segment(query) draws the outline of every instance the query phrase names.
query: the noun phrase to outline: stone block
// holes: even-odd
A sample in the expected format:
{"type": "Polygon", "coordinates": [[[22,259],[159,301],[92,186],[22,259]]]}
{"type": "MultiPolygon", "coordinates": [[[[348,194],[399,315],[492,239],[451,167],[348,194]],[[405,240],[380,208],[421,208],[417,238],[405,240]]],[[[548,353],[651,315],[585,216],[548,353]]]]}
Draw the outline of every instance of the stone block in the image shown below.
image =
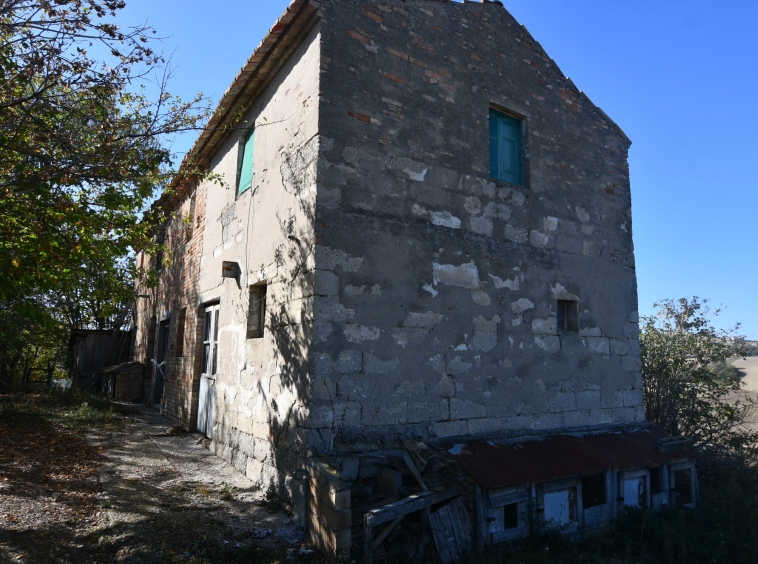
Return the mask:
{"type": "Polygon", "coordinates": [[[502,420],[499,418],[487,418],[483,419],[473,419],[468,421],[468,434],[474,437],[488,435],[498,433],[502,431],[502,420]]]}
{"type": "Polygon", "coordinates": [[[599,391],[584,391],[576,394],[577,409],[584,410],[599,409],[602,403],[601,394],[599,391]]]}
{"type": "Polygon", "coordinates": [[[618,339],[610,339],[611,347],[611,353],[617,355],[624,355],[628,354],[629,350],[629,346],[627,341],[618,339]]]}
{"type": "Polygon", "coordinates": [[[493,232],[494,225],[491,219],[479,216],[472,216],[470,219],[470,230],[475,233],[491,236],[493,232]]]}
{"type": "Polygon", "coordinates": [[[327,378],[318,376],[312,380],[312,399],[317,400],[331,401],[337,396],[337,390],[336,383],[331,378],[327,378]]]}
{"type": "Polygon", "coordinates": [[[506,240],[516,243],[526,243],[529,237],[527,230],[522,228],[517,227],[510,225],[506,225],[505,228],[504,235],[506,240]]]}
{"type": "Polygon", "coordinates": [[[600,409],[594,409],[590,410],[589,417],[589,424],[594,425],[605,425],[612,424],[614,420],[613,417],[613,409],[600,409]]]}
{"type": "Polygon", "coordinates": [[[534,417],[531,415],[518,415],[515,416],[503,418],[502,423],[503,430],[512,430],[516,431],[521,430],[530,430],[534,429],[534,417]]]}
{"type": "Polygon", "coordinates": [[[329,375],[335,373],[340,373],[344,374],[353,373],[357,373],[361,371],[363,360],[361,351],[355,350],[346,350],[339,353],[337,360],[332,360],[332,357],[327,353],[316,353],[313,357],[313,367],[315,375],[329,375]]]}
{"type": "Polygon", "coordinates": [[[577,409],[576,395],[573,393],[558,393],[550,396],[549,403],[550,413],[573,411],[577,409]]]}
{"type": "Polygon", "coordinates": [[[246,470],[249,457],[239,450],[233,450],[231,460],[231,465],[237,470],[243,474],[246,470]]]}
{"type": "Polygon", "coordinates": [[[613,409],[613,419],[616,424],[632,423],[636,421],[635,409],[631,407],[620,407],[613,409]]]}
{"type": "Polygon", "coordinates": [[[561,342],[560,337],[556,336],[535,335],[534,338],[536,345],[550,354],[554,354],[560,351],[561,347],[561,342]]]}
{"type": "Polygon", "coordinates": [[[369,326],[346,324],[343,330],[343,332],[347,341],[352,343],[359,344],[368,341],[374,341],[378,340],[381,334],[381,330],[375,326],[369,326]]]}
{"type": "MultiPolygon", "coordinates": [[[[260,462],[266,462],[270,459],[268,458],[273,455],[273,448],[270,442],[266,440],[255,439],[255,444],[253,456],[260,462]]],[[[316,433],[317,437],[319,435],[316,433]]]]}
{"type": "Polygon", "coordinates": [[[601,408],[618,408],[624,406],[623,397],[620,392],[611,392],[607,389],[602,392],[601,397],[601,408]]]}
{"type": "Polygon", "coordinates": [[[462,420],[457,421],[437,422],[434,426],[434,430],[439,438],[452,437],[463,436],[467,435],[467,422],[462,420]]]}
{"type": "Polygon", "coordinates": [[[404,327],[429,330],[434,329],[434,327],[442,322],[443,318],[442,314],[430,311],[425,313],[411,313],[406,319],[404,323],[404,327]]]}
{"type": "Polygon", "coordinates": [[[623,403],[624,407],[636,407],[644,404],[644,394],[643,390],[639,389],[629,389],[631,390],[622,391],[621,394],[623,399],[623,403]]]}
{"type": "Polygon", "coordinates": [[[311,407],[310,414],[306,424],[307,427],[311,429],[330,428],[335,424],[335,415],[334,410],[331,405],[323,405],[321,406],[317,406],[311,407]]]}
{"type": "Polygon", "coordinates": [[[388,360],[384,361],[370,353],[364,356],[364,361],[363,370],[366,374],[383,375],[393,372],[400,366],[400,361],[399,357],[395,357],[388,360]]]}
{"type": "Polygon", "coordinates": [[[559,412],[555,413],[539,414],[534,416],[534,430],[548,430],[559,429],[564,426],[564,416],[563,412],[559,412]]]}
{"type": "Polygon", "coordinates": [[[243,473],[249,479],[255,483],[260,485],[263,472],[264,464],[261,462],[252,458],[248,458],[246,467],[243,473]]]}
{"type": "Polygon", "coordinates": [[[447,364],[447,372],[452,375],[458,375],[463,374],[471,370],[473,363],[464,362],[460,356],[457,356],[447,364]]]}
{"type": "Polygon", "coordinates": [[[412,401],[407,403],[407,422],[412,424],[427,421],[436,421],[440,419],[440,405],[436,402],[414,402],[412,401]]]}
{"type": "Polygon", "coordinates": [[[552,316],[551,316],[546,319],[535,318],[532,322],[532,332],[538,335],[557,335],[557,318],[552,316]]]}
{"type": "Polygon", "coordinates": [[[319,296],[326,296],[337,297],[339,294],[340,281],[338,276],[332,272],[324,270],[315,270],[314,288],[315,294],[319,296]]]}
{"type": "Polygon", "coordinates": [[[536,230],[532,230],[529,235],[529,242],[531,246],[538,248],[543,248],[548,245],[549,240],[548,236],[536,230]]]}
{"type": "Polygon", "coordinates": [[[355,310],[346,308],[338,299],[331,297],[316,296],[314,299],[314,322],[343,322],[352,319],[355,315],[355,310]]]}
{"type": "Polygon", "coordinates": [[[568,428],[587,427],[590,423],[590,410],[578,410],[564,413],[564,426],[568,428]]]}
{"type": "Polygon", "coordinates": [[[509,412],[508,407],[502,403],[500,403],[493,405],[487,405],[487,418],[503,418],[507,416],[509,412]]]}
{"type": "Polygon", "coordinates": [[[611,351],[610,346],[610,339],[607,338],[589,337],[587,339],[587,344],[589,349],[593,354],[606,356],[610,354],[611,351]]]}
{"type": "Polygon", "coordinates": [[[362,424],[367,426],[388,425],[399,425],[407,423],[407,402],[385,404],[379,407],[366,407],[363,411],[362,424]]]}
{"type": "Polygon", "coordinates": [[[362,407],[360,403],[354,402],[338,403],[334,405],[334,417],[335,425],[340,428],[345,427],[352,427],[359,426],[361,422],[362,407]]]}
{"type": "Polygon", "coordinates": [[[450,408],[450,418],[454,420],[468,419],[483,418],[487,416],[487,410],[486,406],[478,404],[469,400],[462,400],[458,398],[450,398],[449,402],[450,408]]]}
{"type": "Polygon", "coordinates": [[[255,448],[256,440],[252,434],[242,433],[239,439],[239,443],[238,447],[241,452],[247,456],[255,456],[255,448]]]}
{"type": "Polygon", "coordinates": [[[621,357],[622,365],[623,370],[627,372],[639,372],[642,370],[642,366],[641,359],[636,356],[629,355],[621,357]]]}

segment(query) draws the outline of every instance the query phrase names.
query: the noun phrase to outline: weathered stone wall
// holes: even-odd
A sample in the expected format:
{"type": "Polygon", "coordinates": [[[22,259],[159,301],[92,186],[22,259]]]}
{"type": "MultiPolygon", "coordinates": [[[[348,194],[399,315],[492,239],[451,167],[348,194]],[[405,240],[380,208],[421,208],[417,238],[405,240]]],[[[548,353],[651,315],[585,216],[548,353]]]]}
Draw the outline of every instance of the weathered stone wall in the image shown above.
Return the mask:
{"type": "Polygon", "coordinates": [[[415,435],[428,440],[630,424],[644,421],[628,165],[629,139],[567,79],[535,40],[500,5],[401,1],[322,0],[321,106],[319,131],[324,138],[318,170],[315,321],[309,427],[314,448],[327,452],[335,450],[335,434],[349,442],[382,443],[415,435]],[[524,187],[490,178],[488,113],[491,105],[526,117],[526,162],[524,187]],[[576,299],[579,303],[579,332],[559,333],[556,326],[557,299],[576,299]]]}
{"type": "Polygon", "coordinates": [[[219,344],[220,349],[212,449],[264,488],[284,483],[289,499],[302,497],[302,485],[294,482],[291,475],[304,464],[306,438],[299,428],[306,415],[314,273],[313,249],[316,182],[315,178],[320,139],[318,129],[320,35],[317,25],[258,99],[252,101],[237,134],[233,133],[212,159],[211,170],[221,176],[224,184],[205,183],[209,192],[197,300],[198,312],[208,304],[220,303],[219,344]],[[240,134],[255,124],[253,188],[238,197],[236,187],[240,134]],[[246,338],[251,285],[267,284],[267,310],[264,337],[254,339],[246,338]],[[237,262],[242,272],[238,279],[222,278],[223,261],[237,262]]]}

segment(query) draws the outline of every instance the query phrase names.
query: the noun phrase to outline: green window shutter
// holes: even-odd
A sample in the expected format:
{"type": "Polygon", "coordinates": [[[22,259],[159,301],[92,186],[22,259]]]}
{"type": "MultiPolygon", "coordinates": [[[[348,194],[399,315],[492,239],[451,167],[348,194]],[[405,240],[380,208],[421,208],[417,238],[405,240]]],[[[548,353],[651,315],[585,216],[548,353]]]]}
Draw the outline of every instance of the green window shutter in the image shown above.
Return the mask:
{"type": "Polygon", "coordinates": [[[254,129],[245,137],[243,148],[243,156],[240,170],[238,188],[238,195],[240,195],[252,187],[254,168],[253,164],[254,150],[254,129]]]}
{"type": "Polygon", "coordinates": [[[491,176],[509,182],[519,185],[523,183],[522,170],[522,141],[521,120],[491,109],[490,114],[490,150],[491,176]]]}

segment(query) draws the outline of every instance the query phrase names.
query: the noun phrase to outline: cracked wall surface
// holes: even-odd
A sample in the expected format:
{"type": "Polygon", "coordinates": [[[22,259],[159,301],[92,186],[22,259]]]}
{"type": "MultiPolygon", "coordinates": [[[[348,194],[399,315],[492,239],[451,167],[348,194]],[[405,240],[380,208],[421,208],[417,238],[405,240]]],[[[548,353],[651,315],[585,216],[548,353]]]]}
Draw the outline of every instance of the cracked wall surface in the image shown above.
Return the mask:
{"type": "MultiPolygon", "coordinates": [[[[197,307],[201,310],[207,305],[219,303],[219,359],[212,450],[265,489],[271,485],[284,488],[284,500],[302,498],[302,487],[291,478],[298,468],[304,468],[305,448],[304,422],[307,416],[308,371],[315,287],[324,291],[337,282],[325,278],[314,270],[314,225],[317,158],[319,153],[318,117],[320,33],[316,25],[264,92],[247,106],[247,114],[211,161],[211,170],[220,176],[222,183],[206,182],[208,193],[205,232],[198,281],[197,307]],[[240,136],[254,125],[255,129],[253,188],[237,197],[236,182],[240,136]],[[248,339],[247,328],[251,285],[267,284],[265,331],[262,338],[248,339]],[[223,261],[239,264],[238,278],[222,278],[223,261]]],[[[342,256],[336,252],[333,258],[338,263],[342,256]]]]}
{"type": "MultiPolygon", "coordinates": [[[[311,453],[332,454],[391,448],[410,438],[436,442],[635,425],[644,421],[628,159],[629,139],[561,71],[524,28],[497,4],[402,1],[318,0],[320,20],[262,94],[248,104],[235,133],[218,150],[210,165],[224,183],[203,182],[199,187],[193,248],[187,247],[188,280],[183,301],[192,320],[184,380],[166,392],[175,417],[191,428],[196,416],[202,313],[206,306],[219,304],[219,363],[212,449],[263,487],[283,487],[284,498],[304,511],[302,484],[295,477],[311,453]],[[488,117],[491,106],[524,117],[524,185],[511,184],[490,178],[488,117]],[[236,181],[241,135],[256,126],[253,188],[237,198],[236,181]],[[264,338],[247,339],[250,284],[268,284],[264,338]],[[558,299],[577,302],[578,331],[567,332],[558,328],[558,299]],[[238,278],[222,278],[224,261],[239,264],[238,278]]],[[[171,308],[172,289],[161,288],[161,302],[142,314],[141,324],[171,308]]],[[[357,476],[371,476],[372,467],[353,464],[357,476]]],[[[146,349],[151,328],[138,332],[146,349]]]]}
{"type": "Polygon", "coordinates": [[[330,283],[316,289],[313,390],[308,427],[319,432],[314,448],[328,451],[341,441],[372,448],[415,436],[429,441],[633,424],[644,421],[639,343],[626,136],[567,79],[526,30],[499,5],[422,2],[360,2],[349,0],[322,0],[321,135],[325,138],[318,164],[316,268],[330,283]],[[525,117],[526,178],[523,187],[490,178],[488,113],[491,106],[525,117]],[[579,332],[558,332],[557,300],[577,300],[579,332]]]}

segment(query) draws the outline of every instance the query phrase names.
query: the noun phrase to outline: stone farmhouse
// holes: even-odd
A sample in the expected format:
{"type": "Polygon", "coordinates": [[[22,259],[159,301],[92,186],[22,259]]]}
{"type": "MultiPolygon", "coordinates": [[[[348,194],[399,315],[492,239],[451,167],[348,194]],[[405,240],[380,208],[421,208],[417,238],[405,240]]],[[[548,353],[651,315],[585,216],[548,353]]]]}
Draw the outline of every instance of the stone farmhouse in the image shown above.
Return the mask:
{"type": "Polygon", "coordinates": [[[294,0],[232,82],[207,130],[201,134],[172,190],[156,203],[173,217],[155,228],[156,238],[172,250],[171,259],[139,255],[140,266],[160,269],[160,287],[141,290],[135,317],[134,358],[149,366],[148,396],[173,421],[210,439],[210,448],[265,489],[273,486],[320,546],[334,556],[350,548],[353,524],[364,528],[368,545],[379,517],[364,516],[382,491],[398,500],[418,485],[422,525],[448,497],[418,457],[425,447],[441,454],[458,472],[476,546],[525,536],[533,525],[576,532],[608,522],[626,506],[656,506],[697,501],[697,479],[691,452],[679,448],[645,423],[641,368],[627,135],[565,75],[531,35],[497,2],[450,2],[443,0],[294,0]],[[216,175],[210,179],[191,175],[189,161],[216,175]]]}

